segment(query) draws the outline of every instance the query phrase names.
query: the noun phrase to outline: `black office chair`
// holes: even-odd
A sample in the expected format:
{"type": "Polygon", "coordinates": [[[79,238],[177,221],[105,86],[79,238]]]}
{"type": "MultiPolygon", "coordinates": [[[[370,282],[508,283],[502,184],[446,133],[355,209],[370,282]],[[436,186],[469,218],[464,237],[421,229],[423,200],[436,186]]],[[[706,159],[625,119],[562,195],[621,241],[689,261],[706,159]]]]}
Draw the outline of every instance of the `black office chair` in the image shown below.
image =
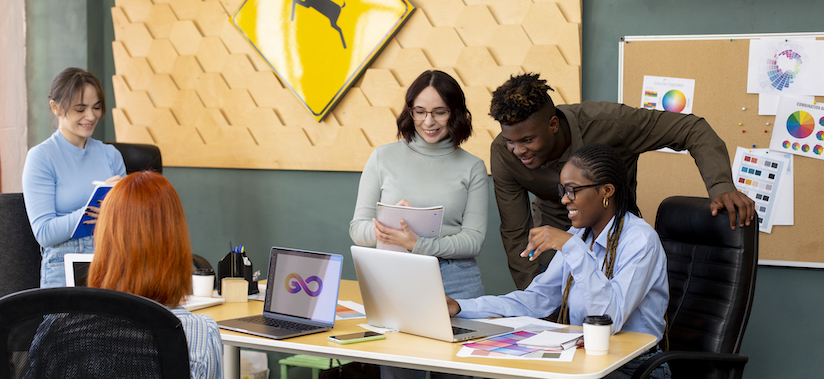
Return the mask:
{"type": "Polygon", "coordinates": [[[162,158],[160,150],[157,146],[146,144],[125,143],[117,142],[106,142],[119,150],[124,160],[127,174],[137,171],[148,170],[155,171],[162,174],[162,158]]]}
{"type": "Polygon", "coordinates": [[[758,229],[757,221],[746,227],[731,230],[726,210],[713,218],[710,211],[710,199],[677,196],[665,199],[659,207],[655,227],[660,237],[667,255],[670,291],[670,300],[667,312],[669,349],[650,358],[633,375],[634,379],[648,377],[652,370],[665,362],[669,363],[674,378],[741,378],[748,356],[738,354],[752,306],[758,257],[758,229]]]}
{"type": "Polygon", "coordinates": [[[136,295],[110,290],[82,287],[28,289],[0,298],[0,356],[7,365],[0,367],[0,379],[19,378],[190,378],[187,341],[180,320],[165,307],[154,301],[136,295]]]}
{"type": "Polygon", "coordinates": [[[40,253],[40,246],[33,235],[25,207],[22,193],[1,193],[0,198],[0,297],[21,290],[39,287],[41,254],[40,253]]]}

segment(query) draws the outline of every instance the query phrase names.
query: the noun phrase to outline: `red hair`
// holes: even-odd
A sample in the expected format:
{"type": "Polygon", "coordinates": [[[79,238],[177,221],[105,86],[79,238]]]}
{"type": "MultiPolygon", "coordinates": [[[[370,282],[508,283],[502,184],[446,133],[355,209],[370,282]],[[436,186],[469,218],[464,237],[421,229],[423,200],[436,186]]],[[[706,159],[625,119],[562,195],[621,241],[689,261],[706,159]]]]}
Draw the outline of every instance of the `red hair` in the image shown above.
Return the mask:
{"type": "Polygon", "coordinates": [[[90,268],[88,283],[90,287],[106,288],[135,294],[149,298],[169,307],[177,307],[191,291],[192,259],[190,242],[183,207],[175,190],[167,179],[158,173],[150,171],[143,171],[130,174],[117,183],[108,194],[103,202],[95,230],[95,257],[90,268]]]}

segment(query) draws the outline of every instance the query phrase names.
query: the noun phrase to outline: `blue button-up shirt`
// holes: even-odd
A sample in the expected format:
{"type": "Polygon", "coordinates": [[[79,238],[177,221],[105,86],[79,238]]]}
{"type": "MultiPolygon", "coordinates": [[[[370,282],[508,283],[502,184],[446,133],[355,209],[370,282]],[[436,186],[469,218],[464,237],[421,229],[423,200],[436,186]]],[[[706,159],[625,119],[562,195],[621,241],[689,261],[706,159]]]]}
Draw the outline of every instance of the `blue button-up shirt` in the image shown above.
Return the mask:
{"type": "Polygon", "coordinates": [[[608,237],[615,219],[611,219],[599,236],[588,236],[587,240],[582,240],[585,229],[570,228],[569,233],[574,234],[554,257],[546,271],[534,278],[528,288],[500,296],[485,296],[474,299],[457,300],[461,307],[458,317],[471,318],[518,316],[545,317],[551,314],[560,306],[567,277],[570,273],[574,277],[568,300],[571,325],[581,325],[584,316],[609,314],[613,321],[613,333],[622,330],[652,334],[660,340],[665,328],[664,317],[669,299],[666,256],[656,231],[642,219],[627,212],[618,245],[613,278],[608,280],[602,269],[608,237]],[[595,237],[592,250],[588,247],[595,237]]]}

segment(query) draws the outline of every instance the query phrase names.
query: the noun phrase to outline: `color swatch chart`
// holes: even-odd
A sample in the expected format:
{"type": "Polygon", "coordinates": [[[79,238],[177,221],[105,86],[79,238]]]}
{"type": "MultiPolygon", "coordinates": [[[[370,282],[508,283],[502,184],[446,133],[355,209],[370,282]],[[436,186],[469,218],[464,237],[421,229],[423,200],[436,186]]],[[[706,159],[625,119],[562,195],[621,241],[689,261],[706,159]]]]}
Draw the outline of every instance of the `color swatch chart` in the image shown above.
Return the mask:
{"type": "Polygon", "coordinates": [[[478,341],[463,343],[463,347],[472,349],[468,356],[477,357],[506,358],[518,357],[523,358],[552,359],[556,359],[561,357],[562,351],[548,350],[517,345],[517,342],[536,335],[537,333],[529,331],[521,330],[506,334],[492,337],[478,341]]]}
{"type": "Polygon", "coordinates": [[[770,149],[813,158],[824,159],[824,104],[813,102],[802,101],[796,98],[786,97],[780,97],[770,144],[770,149]]]}
{"type": "Polygon", "coordinates": [[[813,39],[801,39],[789,40],[782,38],[750,39],[747,75],[747,93],[793,94],[798,95],[824,95],[824,45],[824,41],[813,39]]]}
{"type": "Polygon", "coordinates": [[[734,167],[735,184],[737,188],[755,202],[755,209],[758,213],[759,231],[770,233],[772,226],[772,216],[778,197],[778,192],[782,174],[786,169],[787,161],[781,157],[755,154],[748,150],[739,148],[736,155],[734,167]]]}
{"type": "Polygon", "coordinates": [[[695,82],[691,79],[672,78],[666,77],[648,76],[644,76],[641,102],[642,108],[660,110],[688,114],[692,112],[692,102],[695,82]]]}

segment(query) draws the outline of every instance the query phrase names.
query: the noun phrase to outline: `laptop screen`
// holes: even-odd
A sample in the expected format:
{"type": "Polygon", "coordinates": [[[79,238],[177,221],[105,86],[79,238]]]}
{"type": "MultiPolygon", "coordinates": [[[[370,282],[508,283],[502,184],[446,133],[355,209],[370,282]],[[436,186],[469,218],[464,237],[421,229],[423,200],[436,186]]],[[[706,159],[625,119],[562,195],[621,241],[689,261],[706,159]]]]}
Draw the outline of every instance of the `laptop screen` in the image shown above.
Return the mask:
{"type": "Polygon", "coordinates": [[[66,287],[85,287],[87,284],[88,274],[91,262],[93,258],[93,254],[85,254],[71,253],[64,256],[64,263],[66,282],[66,287]]]}
{"type": "Polygon", "coordinates": [[[266,295],[264,306],[264,313],[283,315],[321,322],[334,323],[342,266],[342,256],[335,254],[329,254],[273,247],[271,253],[266,295]]]}

